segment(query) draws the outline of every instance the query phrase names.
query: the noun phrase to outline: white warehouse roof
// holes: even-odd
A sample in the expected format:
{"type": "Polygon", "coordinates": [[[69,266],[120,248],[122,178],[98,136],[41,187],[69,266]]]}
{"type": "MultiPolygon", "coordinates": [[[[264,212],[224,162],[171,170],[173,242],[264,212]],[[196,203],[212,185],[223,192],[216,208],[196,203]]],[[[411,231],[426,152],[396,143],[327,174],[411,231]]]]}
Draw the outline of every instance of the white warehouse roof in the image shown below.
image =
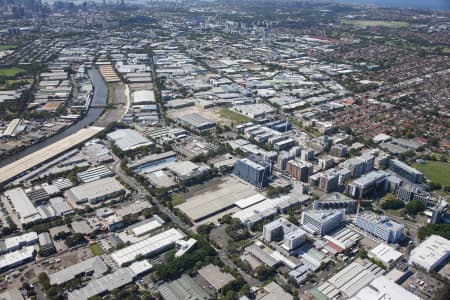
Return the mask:
{"type": "Polygon", "coordinates": [[[160,251],[166,249],[172,245],[177,241],[185,237],[179,230],[172,228],[168,230],[137,243],[117,251],[111,254],[112,259],[120,266],[125,263],[131,262],[135,260],[138,255],[146,256],[160,251]]]}
{"type": "Polygon", "coordinates": [[[144,146],[151,145],[152,143],[150,140],[140,134],[136,131],[131,129],[119,129],[112,132],[107,135],[109,139],[112,139],[115,143],[122,151],[126,151],[138,148],[144,146]]]}
{"type": "Polygon", "coordinates": [[[441,264],[450,254],[450,241],[440,236],[432,235],[419,245],[419,246],[412,250],[409,260],[409,264],[412,264],[424,268],[427,272],[431,271],[441,264]]]}
{"type": "Polygon", "coordinates": [[[132,97],[133,101],[133,104],[137,104],[146,103],[148,102],[153,103],[155,102],[155,98],[154,93],[152,90],[139,90],[134,92],[132,97]]]}

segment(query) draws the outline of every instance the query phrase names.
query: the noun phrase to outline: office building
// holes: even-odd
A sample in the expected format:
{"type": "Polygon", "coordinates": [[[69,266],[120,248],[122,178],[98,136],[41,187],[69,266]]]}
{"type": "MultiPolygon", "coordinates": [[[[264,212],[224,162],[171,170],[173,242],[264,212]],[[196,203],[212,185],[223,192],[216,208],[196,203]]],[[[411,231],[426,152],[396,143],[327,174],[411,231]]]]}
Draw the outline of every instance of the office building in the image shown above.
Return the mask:
{"type": "Polygon", "coordinates": [[[424,191],[418,186],[416,185],[404,184],[399,186],[395,192],[396,197],[406,202],[408,202],[412,200],[417,200],[421,201],[426,207],[431,198],[431,194],[425,191],[424,191]]]}
{"type": "Polygon", "coordinates": [[[312,211],[314,210],[307,211],[303,211],[302,214],[301,223],[306,230],[310,232],[315,234],[324,235],[340,226],[344,222],[345,218],[345,209],[333,211],[325,210],[312,211]]]}
{"type": "Polygon", "coordinates": [[[294,158],[294,156],[289,153],[291,152],[285,151],[281,151],[278,156],[277,161],[278,168],[281,170],[286,170],[288,161],[293,160],[294,158]]]}
{"type": "Polygon", "coordinates": [[[266,224],[263,228],[263,237],[265,241],[270,242],[282,242],[282,247],[287,250],[290,251],[298,247],[303,244],[306,240],[306,234],[303,230],[291,223],[285,219],[281,218],[266,224]]]}
{"type": "Polygon", "coordinates": [[[302,149],[301,152],[301,160],[304,161],[310,161],[314,159],[314,150],[310,148],[308,149],[302,149]]]}
{"type": "Polygon", "coordinates": [[[332,146],[330,150],[330,155],[336,157],[343,157],[347,155],[347,148],[345,145],[341,144],[336,144],[332,146]]]}
{"type": "Polygon", "coordinates": [[[52,254],[56,253],[56,248],[48,232],[43,232],[39,234],[39,244],[40,248],[39,255],[42,256],[48,256],[52,254]]]}
{"type": "Polygon", "coordinates": [[[424,177],[423,173],[417,170],[398,160],[390,160],[389,163],[389,169],[397,174],[402,177],[412,182],[413,183],[419,183],[423,182],[424,177]]]}
{"type": "Polygon", "coordinates": [[[321,199],[313,201],[313,210],[328,210],[345,209],[347,213],[352,213],[356,211],[356,200],[352,199],[348,197],[343,194],[337,192],[326,194],[321,199]]]}
{"type": "Polygon", "coordinates": [[[392,243],[397,242],[403,235],[404,225],[391,221],[388,217],[375,214],[375,213],[365,211],[358,214],[355,224],[362,229],[371,234],[387,242],[392,243]]]}
{"type": "Polygon", "coordinates": [[[297,180],[299,181],[306,182],[308,181],[309,176],[311,176],[313,172],[313,164],[305,161],[289,160],[286,165],[286,169],[287,173],[297,180]]]}
{"type": "Polygon", "coordinates": [[[450,241],[441,236],[435,235],[431,235],[423,242],[421,244],[411,251],[410,256],[408,263],[415,266],[420,268],[428,272],[432,272],[442,265],[447,259],[450,255],[450,241]]]}
{"type": "Polygon", "coordinates": [[[373,171],[355,180],[347,186],[347,190],[350,195],[355,198],[361,198],[375,192],[380,197],[384,195],[387,191],[388,187],[387,181],[388,173],[381,171],[373,171]]]}
{"type": "Polygon", "coordinates": [[[268,178],[272,175],[272,165],[270,161],[254,160],[247,158],[236,161],[234,168],[234,174],[253,185],[257,187],[263,187],[267,186],[268,182],[268,178]]]}
{"type": "Polygon", "coordinates": [[[333,169],[330,169],[320,174],[319,181],[319,189],[327,193],[336,191],[338,186],[339,180],[339,176],[337,172],[333,169]]]}

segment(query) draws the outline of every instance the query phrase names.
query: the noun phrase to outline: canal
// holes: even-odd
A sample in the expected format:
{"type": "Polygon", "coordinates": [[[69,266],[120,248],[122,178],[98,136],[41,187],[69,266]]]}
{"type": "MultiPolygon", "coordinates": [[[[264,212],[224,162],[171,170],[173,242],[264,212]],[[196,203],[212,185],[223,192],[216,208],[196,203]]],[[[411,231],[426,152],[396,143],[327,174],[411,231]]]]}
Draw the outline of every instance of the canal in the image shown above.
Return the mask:
{"type": "MultiPolygon", "coordinates": [[[[102,115],[104,108],[89,108],[87,112],[83,117],[83,118],[74,124],[57,134],[52,136],[45,140],[30,146],[0,161],[0,168],[10,163],[28,155],[72,134],[83,128],[92,124],[102,115]]],[[[91,103],[91,106],[105,106],[107,101],[108,94],[108,90],[106,85],[98,70],[96,69],[92,69],[87,72],[94,87],[94,92],[91,103]]]]}

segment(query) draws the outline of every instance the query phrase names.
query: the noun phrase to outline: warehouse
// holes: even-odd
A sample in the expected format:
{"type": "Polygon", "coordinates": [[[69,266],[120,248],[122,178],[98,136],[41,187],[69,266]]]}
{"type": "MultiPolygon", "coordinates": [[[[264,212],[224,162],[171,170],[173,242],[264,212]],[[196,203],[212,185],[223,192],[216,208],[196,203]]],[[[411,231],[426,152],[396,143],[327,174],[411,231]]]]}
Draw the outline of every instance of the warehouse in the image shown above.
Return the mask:
{"type": "Polygon", "coordinates": [[[92,280],[85,286],[77,290],[72,291],[68,295],[68,300],[85,300],[90,299],[95,296],[110,292],[121,287],[131,283],[135,280],[137,276],[142,275],[146,273],[151,270],[152,266],[150,263],[144,260],[142,261],[136,262],[129,266],[130,267],[121,268],[110,274],[92,280]]]}
{"type": "Polygon", "coordinates": [[[133,93],[132,98],[133,104],[153,103],[155,103],[155,99],[154,92],[151,90],[138,90],[133,93]]]}
{"type": "Polygon", "coordinates": [[[322,284],[317,289],[318,291],[329,299],[332,299],[340,294],[346,298],[349,298],[353,296],[360,290],[371,282],[375,278],[383,274],[384,270],[371,263],[366,260],[362,260],[358,259],[349,265],[322,284]]]}
{"type": "Polygon", "coordinates": [[[78,204],[88,202],[91,204],[95,204],[99,202],[104,201],[125,193],[124,187],[113,177],[109,177],[95,181],[94,181],[72,188],[65,193],[68,199],[78,204]]]}
{"type": "Polygon", "coordinates": [[[391,299],[399,299],[418,300],[422,299],[395,283],[384,276],[382,276],[375,279],[367,286],[362,289],[353,297],[349,300],[368,300],[391,299]]]}
{"type": "Polygon", "coordinates": [[[86,183],[104,178],[113,176],[113,172],[107,167],[103,165],[97,167],[95,167],[79,173],[77,173],[77,179],[81,182],[86,183]]]}
{"type": "Polygon", "coordinates": [[[164,283],[158,286],[157,285],[158,292],[162,295],[163,299],[168,300],[183,300],[187,299],[206,300],[211,298],[192,278],[185,274],[183,274],[180,278],[169,283],[164,283]]]}
{"type": "Polygon", "coordinates": [[[417,267],[419,267],[429,272],[433,271],[444,263],[450,254],[450,241],[440,236],[436,235],[432,235],[429,237],[417,247],[411,251],[410,257],[408,263],[417,267]]]}
{"type": "Polygon", "coordinates": [[[227,178],[219,180],[199,190],[192,196],[186,199],[186,201],[176,207],[179,209],[195,222],[198,222],[228,209],[234,206],[234,203],[239,200],[249,197],[256,194],[252,186],[239,182],[235,177],[227,177],[227,178]]]}
{"type": "Polygon", "coordinates": [[[168,249],[174,246],[176,241],[184,238],[184,234],[176,229],[172,228],[154,236],[148,238],[142,241],[117,251],[111,254],[112,259],[115,261],[118,266],[131,262],[135,260],[137,256],[141,256],[145,257],[159,253],[168,249]]]}
{"type": "Polygon", "coordinates": [[[151,218],[147,219],[132,226],[128,229],[137,237],[140,237],[152,232],[161,227],[165,222],[159,217],[155,215],[151,218]]]}
{"type": "Polygon", "coordinates": [[[56,249],[50,236],[48,232],[43,232],[39,234],[39,242],[40,250],[39,255],[42,256],[48,256],[52,254],[56,253],[56,249]]]}
{"type": "Polygon", "coordinates": [[[14,207],[14,208],[19,215],[21,224],[27,224],[35,222],[41,220],[41,216],[33,204],[25,193],[22,188],[16,188],[4,192],[5,195],[14,207]]]}
{"type": "Polygon", "coordinates": [[[334,250],[333,252],[339,253],[344,251],[356,245],[358,241],[362,238],[359,234],[346,227],[342,228],[332,234],[323,237],[328,241],[327,248],[329,247],[334,250]]]}
{"type": "Polygon", "coordinates": [[[0,272],[2,272],[14,267],[16,267],[23,264],[33,260],[36,252],[33,246],[28,246],[19,250],[5,254],[0,257],[0,272]]]}
{"type": "Polygon", "coordinates": [[[368,252],[368,257],[376,260],[377,261],[381,262],[386,268],[388,270],[392,269],[395,265],[402,257],[403,256],[401,252],[397,251],[391,247],[386,244],[379,244],[368,252]]]}
{"type": "Polygon", "coordinates": [[[218,267],[214,265],[210,264],[205,266],[198,270],[198,274],[204,278],[215,290],[216,292],[220,292],[223,287],[235,279],[231,274],[222,272],[219,267],[218,267]]]}
{"type": "Polygon", "coordinates": [[[93,257],[59,271],[50,275],[49,274],[50,284],[53,285],[61,285],[79,276],[84,275],[91,275],[95,278],[99,278],[108,271],[108,267],[100,257],[93,257]]]}
{"type": "Polygon", "coordinates": [[[171,162],[176,161],[176,153],[172,151],[161,153],[148,155],[141,159],[135,161],[127,165],[128,168],[135,173],[140,173],[155,169],[158,165],[165,165],[171,162]]]}
{"type": "Polygon", "coordinates": [[[184,126],[186,126],[197,131],[204,131],[214,129],[216,125],[216,123],[206,118],[199,114],[195,113],[190,113],[192,114],[188,114],[178,117],[178,121],[184,126]]]}
{"type": "Polygon", "coordinates": [[[24,246],[30,246],[36,244],[38,240],[38,236],[36,232],[30,232],[17,236],[6,238],[4,241],[0,242],[0,253],[4,253],[14,251],[19,249],[23,247],[24,246]]]}
{"type": "Polygon", "coordinates": [[[141,147],[150,145],[154,144],[150,140],[140,134],[136,131],[131,129],[119,129],[112,132],[107,135],[109,139],[113,140],[117,147],[123,151],[127,151],[135,149],[141,147]]]}

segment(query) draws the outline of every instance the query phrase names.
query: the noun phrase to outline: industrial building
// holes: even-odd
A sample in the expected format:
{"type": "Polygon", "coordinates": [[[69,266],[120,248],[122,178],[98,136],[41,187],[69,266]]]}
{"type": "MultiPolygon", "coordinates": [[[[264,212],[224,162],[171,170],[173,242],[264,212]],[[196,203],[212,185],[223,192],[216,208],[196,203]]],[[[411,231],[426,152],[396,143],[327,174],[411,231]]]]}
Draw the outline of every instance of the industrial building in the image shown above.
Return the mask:
{"type": "Polygon", "coordinates": [[[219,267],[218,267],[214,265],[210,264],[205,266],[198,270],[198,274],[212,286],[217,293],[219,293],[223,287],[235,279],[231,274],[227,273],[221,271],[219,267]]]}
{"type": "Polygon", "coordinates": [[[403,256],[404,255],[400,252],[394,249],[390,246],[386,244],[379,244],[368,252],[368,257],[380,262],[385,266],[387,270],[388,270],[392,269],[403,256]]]}
{"type": "Polygon", "coordinates": [[[145,257],[159,253],[168,249],[174,246],[177,241],[184,238],[184,234],[176,229],[172,228],[163,232],[132,245],[114,252],[111,255],[111,257],[118,266],[122,266],[124,264],[135,261],[137,256],[141,256],[145,257]]]}
{"type": "Polygon", "coordinates": [[[105,263],[100,257],[96,256],[80,262],[80,263],[73,265],[55,273],[49,275],[50,283],[52,285],[61,285],[66,283],[80,276],[91,276],[91,274],[93,278],[100,278],[104,274],[108,272],[108,267],[105,263]]]}
{"type": "Polygon", "coordinates": [[[7,238],[3,241],[0,242],[0,253],[5,253],[17,250],[25,246],[30,246],[36,244],[38,241],[38,234],[35,232],[30,232],[20,235],[7,238]]]}
{"type": "Polygon", "coordinates": [[[89,204],[93,204],[110,199],[126,192],[124,188],[114,177],[109,177],[105,178],[80,185],[72,188],[66,192],[67,198],[74,202],[78,204],[82,203],[89,202],[89,204]]]}
{"type": "Polygon", "coordinates": [[[123,151],[127,151],[135,149],[141,147],[150,145],[154,144],[149,139],[143,136],[136,131],[132,129],[118,129],[106,135],[108,138],[113,141],[118,148],[123,151]]]}
{"type": "Polygon", "coordinates": [[[345,210],[343,209],[334,211],[326,210],[317,210],[303,211],[302,214],[301,223],[307,231],[315,234],[324,235],[340,226],[344,222],[345,218],[345,210]]]}
{"type": "Polygon", "coordinates": [[[106,275],[92,280],[85,286],[81,288],[68,293],[68,300],[87,300],[97,295],[101,295],[107,293],[131,283],[139,276],[143,275],[147,273],[152,269],[152,265],[148,261],[144,260],[132,264],[128,267],[120,268],[112,273],[106,275]]]}
{"type": "Polygon", "coordinates": [[[191,113],[193,114],[189,114],[178,117],[178,122],[182,125],[197,131],[199,132],[211,130],[215,128],[216,127],[216,123],[206,118],[201,115],[196,113],[191,113]]]}
{"type": "Polygon", "coordinates": [[[4,255],[0,256],[0,272],[3,272],[10,269],[26,263],[30,261],[35,260],[34,259],[36,252],[34,247],[32,246],[26,246],[19,250],[18,250],[4,254],[4,255]]]}
{"type": "Polygon", "coordinates": [[[234,174],[253,185],[257,187],[263,187],[267,186],[268,182],[268,178],[272,175],[272,165],[270,161],[263,161],[255,159],[244,158],[235,162],[234,169],[234,174]]]}
{"type": "Polygon", "coordinates": [[[390,280],[386,276],[381,276],[376,278],[367,286],[361,289],[354,297],[350,298],[350,300],[368,300],[391,299],[401,299],[416,300],[420,300],[421,298],[410,292],[401,286],[390,280]]]}
{"type": "Polygon", "coordinates": [[[298,195],[295,197],[291,197],[288,195],[284,195],[273,199],[267,199],[250,206],[235,213],[231,216],[234,218],[240,219],[241,223],[245,224],[250,228],[254,225],[273,216],[278,213],[286,212],[286,210],[292,207],[299,205],[304,202],[310,199],[308,195],[298,195]]]}
{"type": "Polygon", "coordinates": [[[155,102],[155,96],[153,91],[151,90],[139,90],[132,93],[132,100],[133,104],[156,103],[155,102]]]}
{"type": "Polygon", "coordinates": [[[327,299],[334,299],[340,295],[346,298],[350,298],[357,294],[360,290],[366,286],[376,278],[380,276],[384,273],[384,270],[366,260],[357,259],[332,277],[320,285],[314,290],[327,299]]]}
{"type": "Polygon", "coordinates": [[[326,246],[324,248],[329,251],[335,253],[340,253],[356,245],[361,238],[361,235],[346,227],[345,227],[331,234],[323,236],[328,241],[326,246]]]}
{"type": "Polygon", "coordinates": [[[305,242],[307,237],[305,232],[301,229],[283,218],[279,218],[263,226],[263,237],[265,241],[270,242],[282,242],[282,247],[288,251],[290,251],[297,248],[305,242]]]}
{"type": "Polygon", "coordinates": [[[387,216],[381,216],[371,212],[365,211],[358,214],[355,224],[359,227],[365,231],[370,233],[375,236],[387,242],[397,242],[403,235],[404,225],[391,221],[387,216]]]}
{"type": "Polygon", "coordinates": [[[140,173],[148,171],[146,170],[151,170],[158,166],[167,164],[176,161],[176,153],[172,151],[167,151],[169,152],[165,152],[157,154],[153,154],[146,156],[127,165],[128,169],[135,173],[140,173]]]}
{"type": "Polygon", "coordinates": [[[18,187],[20,188],[16,188],[9,190],[5,191],[4,193],[7,198],[11,203],[18,214],[22,225],[28,224],[36,222],[42,219],[39,213],[34,205],[28,197],[22,188],[18,187]]]}
{"type": "Polygon", "coordinates": [[[104,178],[113,176],[113,172],[107,167],[103,165],[100,165],[100,166],[88,169],[88,170],[81,172],[77,173],[77,178],[80,182],[85,183],[86,183],[104,178]]]}
{"type": "Polygon", "coordinates": [[[414,183],[419,183],[423,182],[424,177],[423,173],[417,170],[398,160],[392,159],[391,159],[388,166],[390,170],[394,172],[400,176],[414,183]]]}
{"type": "Polygon", "coordinates": [[[408,263],[415,266],[420,268],[428,272],[432,272],[442,265],[450,255],[450,241],[440,236],[436,235],[430,235],[427,239],[414,249],[411,251],[410,256],[408,263]]]}
{"type": "Polygon", "coordinates": [[[162,284],[157,286],[158,291],[165,300],[182,300],[189,299],[206,300],[211,298],[192,278],[185,274],[183,274],[180,278],[171,282],[162,284]]]}

